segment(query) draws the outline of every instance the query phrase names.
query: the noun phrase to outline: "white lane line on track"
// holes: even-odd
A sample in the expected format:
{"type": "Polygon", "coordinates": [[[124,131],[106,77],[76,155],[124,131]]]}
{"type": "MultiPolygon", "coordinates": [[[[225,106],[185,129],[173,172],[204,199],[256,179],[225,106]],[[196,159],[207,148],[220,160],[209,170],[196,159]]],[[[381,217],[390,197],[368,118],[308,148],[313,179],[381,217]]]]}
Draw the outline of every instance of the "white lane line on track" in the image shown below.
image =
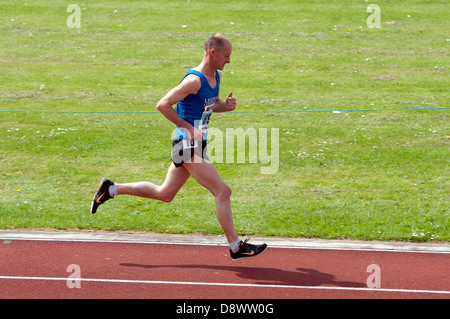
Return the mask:
{"type": "MultiPolygon", "coordinates": [[[[450,294],[450,291],[428,290],[402,289],[376,288],[339,287],[317,286],[278,285],[264,284],[250,284],[228,283],[199,282],[169,281],[136,280],[110,279],[79,278],[78,278],[75,279],[81,282],[93,282],[116,283],[144,284],[167,285],[186,285],[232,287],[270,288],[297,289],[326,290],[362,291],[375,292],[413,293],[440,294],[450,294]]],[[[52,281],[71,281],[75,278],[45,277],[33,277],[11,276],[0,276],[0,280],[29,280],[52,281]]]]}

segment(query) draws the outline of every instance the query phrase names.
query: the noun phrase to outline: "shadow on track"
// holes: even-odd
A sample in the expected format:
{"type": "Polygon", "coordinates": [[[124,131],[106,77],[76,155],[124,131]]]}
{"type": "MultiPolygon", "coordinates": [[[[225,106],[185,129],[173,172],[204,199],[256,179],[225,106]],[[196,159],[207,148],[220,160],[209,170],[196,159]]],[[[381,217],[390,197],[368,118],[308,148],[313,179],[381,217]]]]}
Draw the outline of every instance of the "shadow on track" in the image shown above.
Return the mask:
{"type": "Polygon", "coordinates": [[[333,285],[343,287],[368,287],[363,283],[344,281],[337,281],[335,275],[327,273],[320,272],[314,269],[302,268],[296,268],[296,271],[290,271],[274,268],[252,267],[244,267],[215,265],[197,265],[193,264],[187,265],[150,265],[127,263],[121,263],[120,266],[131,267],[138,267],[147,269],[164,268],[191,269],[205,269],[234,272],[237,277],[244,279],[256,281],[254,284],[269,285],[281,285],[304,286],[310,286],[333,285]]]}

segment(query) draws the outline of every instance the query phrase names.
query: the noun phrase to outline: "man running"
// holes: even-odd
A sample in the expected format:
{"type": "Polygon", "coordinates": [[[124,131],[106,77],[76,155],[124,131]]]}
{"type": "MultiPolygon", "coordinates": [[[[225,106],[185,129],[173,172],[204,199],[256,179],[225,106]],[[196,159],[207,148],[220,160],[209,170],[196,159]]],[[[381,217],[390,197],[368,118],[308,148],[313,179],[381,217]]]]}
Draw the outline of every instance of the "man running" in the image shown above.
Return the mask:
{"type": "Polygon", "coordinates": [[[117,184],[103,178],[92,201],[91,211],[93,215],[97,210],[98,206],[117,195],[130,195],[159,200],[170,203],[191,175],[200,184],[210,191],[215,197],[216,216],[226,236],[229,246],[230,254],[233,260],[259,255],[266,249],[267,244],[253,245],[239,239],[234,227],[230,202],[231,190],[223,181],[214,166],[208,159],[206,155],[206,148],[207,128],[212,112],[226,112],[235,110],[236,100],[230,92],[226,101],[218,98],[221,78],[219,70],[223,70],[226,64],[230,63],[230,58],[232,51],[232,45],[228,38],[219,33],[214,33],[205,42],[205,54],[201,63],[195,68],[188,71],[182,81],[159,101],[156,107],[166,118],[177,126],[175,138],[172,144],[172,162],[169,168],[165,181],[159,186],[149,182],[142,182],[123,184],[117,184]],[[172,107],[176,104],[176,109],[172,107]]]}

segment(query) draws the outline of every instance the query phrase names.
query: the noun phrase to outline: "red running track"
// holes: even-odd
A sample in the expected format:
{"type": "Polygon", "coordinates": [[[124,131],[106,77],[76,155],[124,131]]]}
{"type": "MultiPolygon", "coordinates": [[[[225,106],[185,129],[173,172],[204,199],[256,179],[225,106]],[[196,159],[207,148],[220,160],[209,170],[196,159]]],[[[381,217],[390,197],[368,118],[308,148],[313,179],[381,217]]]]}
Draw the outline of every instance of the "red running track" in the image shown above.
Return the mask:
{"type": "Polygon", "coordinates": [[[27,240],[0,240],[0,298],[125,298],[168,299],[243,299],[354,298],[431,298],[450,299],[450,253],[440,253],[325,249],[279,248],[269,247],[261,256],[232,262],[226,246],[181,244],[27,240]],[[380,288],[367,288],[367,282],[370,275],[377,277],[380,288]],[[367,271],[369,264],[379,266],[379,272],[367,271]]]}

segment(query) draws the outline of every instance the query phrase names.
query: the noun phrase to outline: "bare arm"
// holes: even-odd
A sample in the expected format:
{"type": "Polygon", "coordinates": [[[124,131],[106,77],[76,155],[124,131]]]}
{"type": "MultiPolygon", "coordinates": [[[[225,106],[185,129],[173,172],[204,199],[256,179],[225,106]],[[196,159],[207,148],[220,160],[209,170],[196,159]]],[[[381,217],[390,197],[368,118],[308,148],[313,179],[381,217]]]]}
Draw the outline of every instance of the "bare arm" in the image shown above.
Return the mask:
{"type": "MultiPolygon", "coordinates": [[[[223,112],[234,111],[236,106],[236,99],[232,97],[232,92],[230,92],[228,98],[224,101],[218,98],[214,105],[213,110],[215,112],[223,112]]],[[[219,76],[221,80],[222,75],[220,71],[219,70],[219,76]]]]}
{"type": "Polygon", "coordinates": [[[160,100],[156,106],[157,110],[170,121],[179,127],[184,128],[191,140],[202,140],[203,138],[202,132],[198,129],[194,127],[186,121],[180,117],[174,109],[173,106],[182,100],[187,96],[191,94],[196,94],[201,86],[201,81],[198,76],[192,75],[188,75],[179,85],[170,91],[160,100]]]}
{"type": "Polygon", "coordinates": [[[213,111],[216,112],[223,112],[234,111],[236,107],[236,100],[233,96],[232,98],[232,92],[230,92],[227,99],[224,101],[220,99],[217,100],[214,105],[213,111]]]}

